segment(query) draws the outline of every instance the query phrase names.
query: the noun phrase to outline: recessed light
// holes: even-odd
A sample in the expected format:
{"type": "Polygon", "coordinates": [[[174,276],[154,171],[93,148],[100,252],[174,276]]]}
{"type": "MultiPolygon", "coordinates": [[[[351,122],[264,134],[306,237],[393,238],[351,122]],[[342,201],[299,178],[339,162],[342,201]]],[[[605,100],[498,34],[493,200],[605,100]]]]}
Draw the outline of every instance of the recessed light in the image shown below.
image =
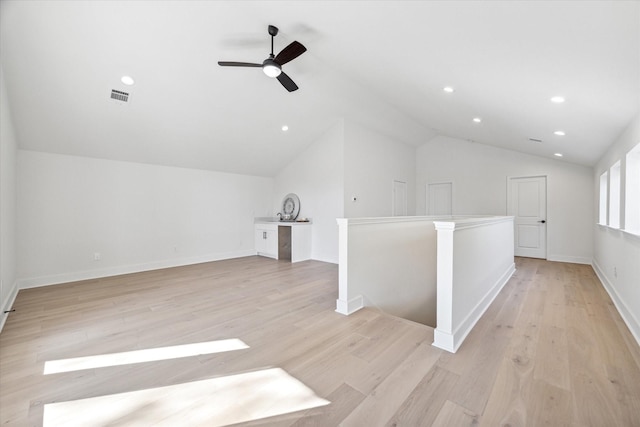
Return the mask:
{"type": "Polygon", "coordinates": [[[565,136],[565,132],[563,131],[555,131],[554,134],[558,136],[565,136]]]}
{"type": "Polygon", "coordinates": [[[550,97],[551,102],[557,103],[561,103],[565,102],[565,98],[562,96],[555,96],[551,98],[550,97]]]}
{"type": "Polygon", "coordinates": [[[478,123],[482,122],[482,119],[478,117],[474,117],[476,118],[473,118],[473,122],[478,123]]]}
{"type": "Polygon", "coordinates": [[[134,84],[135,83],[134,79],[130,76],[129,76],[126,75],[121,78],[121,82],[126,85],[130,86],[134,84]]]}
{"type": "Polygon", "coordinates": [[[443,90],[448,93],[450,93],[454,92],[454,88],[449,86],[445,87],[444,86],[443,90]]]}
{"type": "Polygon", "coordinates": [[[561,153],[554,153],[554,156],[559,157],[563,157],[563,154],[561,153]]]}
{"type": "Polygon", "coordinates": [[[285,132],[288,131],[289,127],[287,125],[283,125],[281,129],[285,132]]]}

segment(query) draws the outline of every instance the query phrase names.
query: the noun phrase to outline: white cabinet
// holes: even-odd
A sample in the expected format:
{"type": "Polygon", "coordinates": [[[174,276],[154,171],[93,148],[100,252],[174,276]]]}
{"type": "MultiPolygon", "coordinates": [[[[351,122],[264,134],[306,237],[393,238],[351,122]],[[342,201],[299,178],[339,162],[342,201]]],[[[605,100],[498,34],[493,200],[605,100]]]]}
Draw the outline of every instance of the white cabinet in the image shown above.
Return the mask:
{"type": "Polygon", "coordinates": [[[270,257],[276,259],[278,258],[278,232],[277,225],[273,224],[255,224],[255,247],[258,254],[259,255],[270,257]]]}
{"type": "Polygon", "coordinates": [[[297,223],[259,222],[255,222],[255,248],[258,255],[276,259],[289,260],[292,262],[297,262],[311,259],[311,224],[307,223],[301,224],[297,223]]]}

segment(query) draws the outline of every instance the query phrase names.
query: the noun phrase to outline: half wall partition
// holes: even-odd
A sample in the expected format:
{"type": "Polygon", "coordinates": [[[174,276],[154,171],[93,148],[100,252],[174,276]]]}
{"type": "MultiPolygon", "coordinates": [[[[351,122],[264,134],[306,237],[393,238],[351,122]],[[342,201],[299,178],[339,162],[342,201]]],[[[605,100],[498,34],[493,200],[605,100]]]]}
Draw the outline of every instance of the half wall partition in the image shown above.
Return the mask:
{"type": "Polygon", "coordinates": [[[339,293],[336,312],[348,315],[366,306],[375,307],[387,313],[424,324],[435,328],[433,345],[454,353],[484,312],[515,271],[513,233],[513,217],[434,217],[407,217],[338,219],[339,231],[339,293]]]}

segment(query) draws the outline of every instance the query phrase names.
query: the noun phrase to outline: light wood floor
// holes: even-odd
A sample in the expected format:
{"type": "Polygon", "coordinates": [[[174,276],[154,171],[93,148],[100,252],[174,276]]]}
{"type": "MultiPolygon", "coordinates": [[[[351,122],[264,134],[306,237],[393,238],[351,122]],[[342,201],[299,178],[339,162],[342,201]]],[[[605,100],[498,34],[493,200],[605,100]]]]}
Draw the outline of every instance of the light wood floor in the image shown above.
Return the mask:
{"type": "MultiPolygon", "coordinates": [[[[337,295],[337,266],[313,261],[292,264],[258,256],[21,291],[0,337],[0,425],[43,426],[46,408],[65,402],[84,402],[100,396],[121,396],[129,404],[139,390],[164,390],[189,384],[281,368],[290,382],[298,381],[330,404],[259,419],[237,406],[244,399],[255,409],[279,389],[262,393],[249,383],[240,389],[240,398],[224,403],[225,388],[206,395],[197,403],[157,409],[158,402],[138,402],[134,413],[120,415],[116,404],[100,410],[115,415],[94,425],[163,425],[208,426],[238,421],[230,411],[245,411],[245,425],[302,426],[469,426],[640,426],[640,350],[589,266],[517,258],[517,270],[456,355],[431,347],[433,329],[366,308],[347,318],[334,312],[337,295]],[[241,350],[43,375],[45,363],[56,360],[238,338],[249,347],[241,350]],[[199,413],[217,405],[216,420],[199,413]]],[[[72,425],[77,409],[61,419],[49,425],[72,425]]],[[[295,398],[278,402],[293,405],[295,398]]],[[[88,411],[98,412],[94,404],[88,411]]]]}

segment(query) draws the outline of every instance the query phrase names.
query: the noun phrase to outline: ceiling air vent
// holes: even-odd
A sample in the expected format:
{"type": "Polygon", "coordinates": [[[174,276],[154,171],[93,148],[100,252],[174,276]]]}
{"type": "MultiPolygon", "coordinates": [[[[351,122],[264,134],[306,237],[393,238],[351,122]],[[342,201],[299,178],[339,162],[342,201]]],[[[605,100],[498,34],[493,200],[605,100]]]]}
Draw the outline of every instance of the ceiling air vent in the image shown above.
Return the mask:
{"type": "Polygon", "coordinates": [[[529,139],[528,137],[529,141],[537,143],[541,143],[542,141],[541,139],[535,138],[530,137],[529,139]]]}
{"type": "Polygon", "coordinates": [[[129,93],[113,89],[112,88],[111,95],[111,99],[118,100],[116,101],[128,102],[129,97],[129,93]]]}

